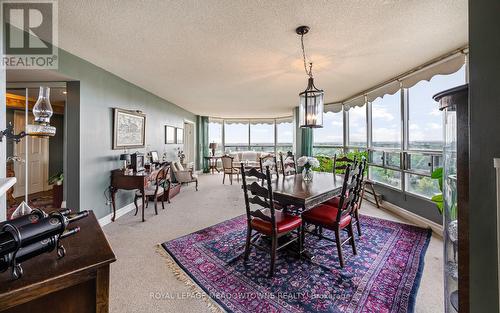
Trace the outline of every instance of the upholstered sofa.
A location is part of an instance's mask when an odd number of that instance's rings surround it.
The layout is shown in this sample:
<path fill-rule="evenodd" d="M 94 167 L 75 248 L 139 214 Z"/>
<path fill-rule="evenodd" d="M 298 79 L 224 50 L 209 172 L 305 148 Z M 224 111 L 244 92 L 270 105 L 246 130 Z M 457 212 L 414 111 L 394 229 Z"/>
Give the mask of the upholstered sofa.
<path fill-rule="evenodd" d="M 239 151 L 237 152 L 232 152 L 228 154 L 229 156 L 233 157 L 233 162 L 235 166 L 239 166 L 240 162 L 241 162 L 252 165 L 257 165 L 259 164 L 259 160 L 261 156 L 264 156 L 269 154 L 269 152 L 247 151 Z"/>

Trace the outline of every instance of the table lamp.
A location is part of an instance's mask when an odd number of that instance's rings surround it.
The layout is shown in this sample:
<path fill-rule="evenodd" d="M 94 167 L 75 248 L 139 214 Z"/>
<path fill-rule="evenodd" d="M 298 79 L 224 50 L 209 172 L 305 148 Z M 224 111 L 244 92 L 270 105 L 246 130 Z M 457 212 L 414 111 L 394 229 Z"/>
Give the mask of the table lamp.
<path fill-rule="evenodd" d="M 215 151 L 217 147 L 217 143 L 213 142 L 209 144 L 209 147 L 212 151 L 212 156 L 215 156 Z"/>

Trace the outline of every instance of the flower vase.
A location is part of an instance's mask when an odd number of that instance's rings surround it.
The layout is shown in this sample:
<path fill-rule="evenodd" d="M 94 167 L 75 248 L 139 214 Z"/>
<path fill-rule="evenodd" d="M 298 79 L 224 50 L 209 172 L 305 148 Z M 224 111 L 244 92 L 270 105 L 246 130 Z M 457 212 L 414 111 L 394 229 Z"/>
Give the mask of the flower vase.
<path fill-rule="evenodd" d="M 313 177 L 313 174 L 311 168 L 304 167 L 302 173 L 303 181 L 312 181 Z"/>

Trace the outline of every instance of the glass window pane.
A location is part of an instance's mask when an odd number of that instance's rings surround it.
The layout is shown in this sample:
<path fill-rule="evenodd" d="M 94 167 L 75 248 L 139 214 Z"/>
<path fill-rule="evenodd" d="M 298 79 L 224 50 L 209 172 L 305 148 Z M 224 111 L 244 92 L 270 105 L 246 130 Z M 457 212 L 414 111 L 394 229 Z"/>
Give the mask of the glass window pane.
<path fill-rule="evenodd" d="M 400 153 L 386 153 L 385 156 L 386 166 L 400 168 L 401 163 Z"/>
<path fill-rule="evenodd" d="M 412 174 L 406 174 L 406 191 L 425 197 L 430 199 L 436 194 L 440 193 L 438 181 L 429 177 Z"/>
<path fill-rule="evenodd" d="M 323 116 L 323 128 L 314 128 L 313 133 L 314 145 L 343 146 L 343 113 L 341 112 L 336 113 L 332 112 L 326 112 Z"/>
<path fill-rule="evenodd" d="M 373 166 L 369 166 L 369 177 L 374 181 L 391 186 L 397 188 L 401 188 L 401 172 L 399 171 L 382 168 Z"/>
<path fill-rule="evenodd" d="M 277 125 L 276 124 L 277 132 L 277 144 L 288 144 L 291 146 L 293 143 L 293 137 L 294 127 L 292 119 L 281 119 L 276 121 Z"/>
<path fill-rule="evenodd" d="M 384 97 L 375 99 L 372 103 L 372 138 L 374 147 L 380 147 L 401 148 L 401 121 L 400 90 L 393 95 L 385 95 Z"/>
<path fill-rule="evenodd" d="M 429 81 L 422 80 L 408 90 L 409 111 L 408 115 L 409 119 L 408 141 L 410 149 L 442 150 L 443 142 L 443 117 L 442 113 L 438 108 L 438 103 L 431 98 L 437 93 L 453 87 L 465 84 L 465 65 L 458 71 L 449 75 L 436 75 Z"/>
<path fill-rule="evenodd" d="M 208 137 L 209 143 L 213 142 L 217 144 L 216 153 L 217 154 L 222 152 L 222 121 L 210 121 L 208 125 Z"/>
<path fill-rule="evenodd" d="M 348 111 L 349 127 L 349 141 L 348 146 L 354 146 L 367 147 L 367 136 L 366 113 L 366 106 L 360 107 L 355 106 Z"/>
<path fill-rule="evenodd" d="M 225 142 L 225 146 L 245 146 L 247 149 L 249 144 L 248 142 L 249 138 L 248 137 L 249 128 L 248 127 L 248 122 L 242 122 L 226 121 L 224 125 Z"/>
<path fill-rule="evenodd" d="M 431 160 L 432 156 L 428 155 L 416 154 L 410 154 L 409 157 L 409 170 L 413 171 L 417 171 L 424 172 L 428 174 L 430 174 L 431 168 Z"/>
<path fill-rule="evenodd" d="M 383 152 L 379 151 L 371 151 L 371 156 L 370 163 L 382 166 L 383 164 Z"/>
<path fill-rule="evenodd" d="M 276 148 L 276 152 L 279 153 L 281 153 L 280 152 L 285 154 L 290 151 L 291 152 L 293 153 L 293 146 L 291 145 L 277 145 Z"/>
<path fill-rule="evenodd" d="M 272 145 L 274 146 L 274 121 L 271 123 L 258 123 L 250 122 L 250 144 L 255 146 Z"/>
<path fill-rule="evenodd" d="M 314 146 L 313 149 L 313 155 L 333 156 L 335 154 L 339 155 L 343 153 L 343 149 L 339 147 L 330 147 Z"/>

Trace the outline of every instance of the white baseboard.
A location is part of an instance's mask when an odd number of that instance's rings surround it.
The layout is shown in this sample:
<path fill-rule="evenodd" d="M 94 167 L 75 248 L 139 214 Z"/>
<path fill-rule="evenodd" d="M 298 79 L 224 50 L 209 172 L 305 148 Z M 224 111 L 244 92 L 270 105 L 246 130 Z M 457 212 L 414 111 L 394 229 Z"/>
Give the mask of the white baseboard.
<path fill-rule="evenodd" d="M 404 209 L 387 201 L 383 201 L 381 204 L 382 207 L 386 209 L 392 213 L 410 221 L 412 223 L 418 226 L 425 228 L 431 228 L 434 234 L 435 235 L 441 238 L 443 237 L 443 227 L 439 224 Z"/>
<path fill-rule="evenodd" d="M 134 203 L 131 203 L 121 208 L 116 211 L 116 215 L 115 220 L 133 210 L 135 210 L 135 206 Z M 112 222 L 111 221 L 111 220 L 113 213 L 111 213 L 99 219 L 99 223 L 101 227 L 102 227 Z"/>

